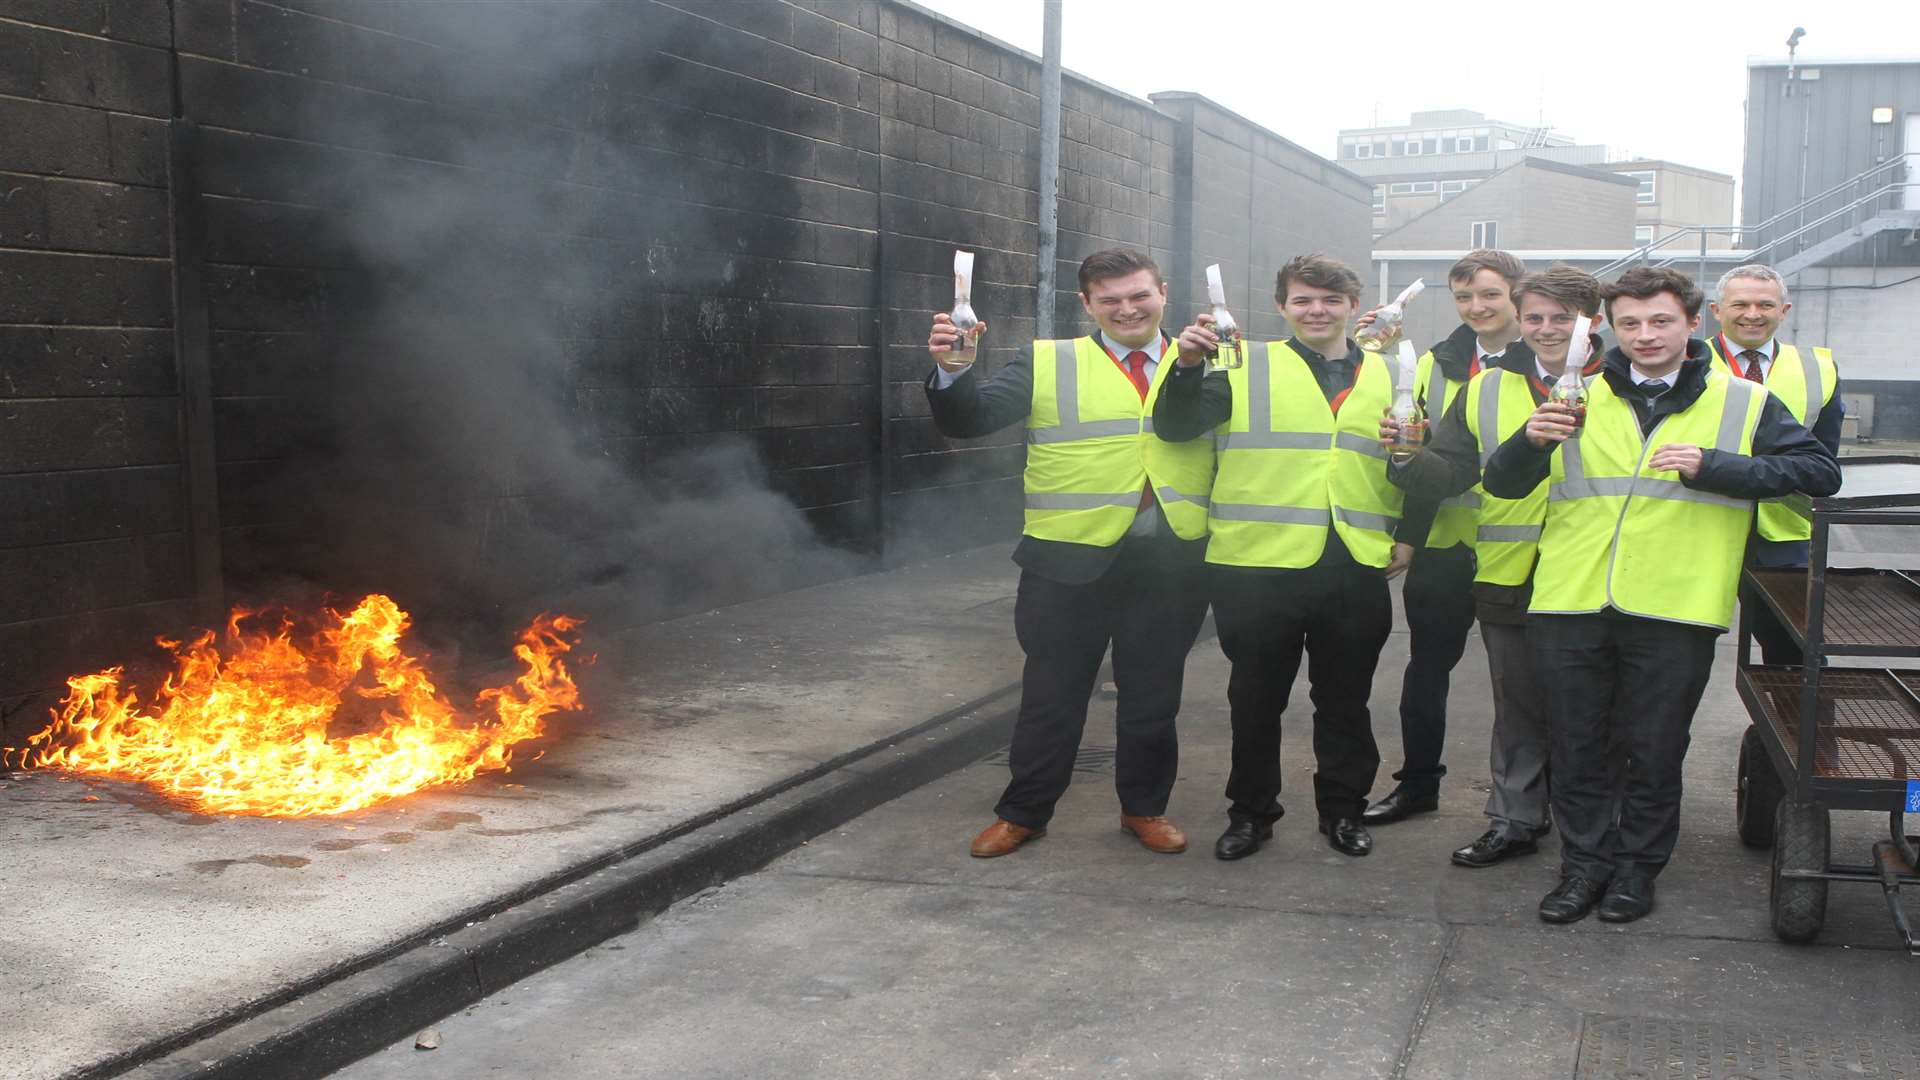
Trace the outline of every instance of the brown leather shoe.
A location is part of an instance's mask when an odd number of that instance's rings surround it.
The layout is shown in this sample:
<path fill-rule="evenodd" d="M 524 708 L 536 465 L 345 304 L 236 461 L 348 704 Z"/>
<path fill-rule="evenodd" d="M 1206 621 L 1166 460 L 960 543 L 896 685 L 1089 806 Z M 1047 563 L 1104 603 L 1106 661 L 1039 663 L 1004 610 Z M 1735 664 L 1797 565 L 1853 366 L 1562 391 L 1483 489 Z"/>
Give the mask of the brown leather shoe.
<path fill-rule="evenodd" d="M 1123 816 L 1121 818 L 1121 829 L 1138 838 L 1144 847 L 1156 853 L 1173 854 L 1184 852 L 1187 846 L 1187 839 L 1184 833 L 1164 816 Z"/>
<path fill-rule="evenodd" d="M 971 843 L 970 854 L 977 858 L 991 858 L 1009 854 L 1028 841 L 1045 835 L 1045 829 L 1032 829 L 1014 824 L 1003 819 L 997 819 L 994 823 L 981 832 Z"/>

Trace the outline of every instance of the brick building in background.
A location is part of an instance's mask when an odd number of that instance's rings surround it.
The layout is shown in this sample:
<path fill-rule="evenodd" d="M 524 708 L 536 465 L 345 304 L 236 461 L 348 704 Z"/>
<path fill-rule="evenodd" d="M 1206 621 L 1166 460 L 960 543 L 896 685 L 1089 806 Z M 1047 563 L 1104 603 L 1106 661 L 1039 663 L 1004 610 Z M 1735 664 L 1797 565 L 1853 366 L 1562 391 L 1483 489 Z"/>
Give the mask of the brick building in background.
<path fill-rule="evenodd" d="M 952 248 L 979 252 L 975 305 L 990 325 L 983 363 L 994 368 L 1034 331 L 1039 60 L 904 2 L 664 2 L 466 5 L 315 0 L 1 0 L 0 126 L 0 672 L 7 735 L 40 721 L 28 703 L 67 674 L 123 659 L 150 637 L 214 616 L 225 599 L 384 588 L 434 626 L 495 628 L 558 596 L 586 608 L 603 628 L 1013 535 L 1019 522 L 1019 433 L 957 446 L 934 432 L 921 393 L 926 319 L 949 304 Z M 1222 261 L 1254 335 L 1277 334 L 1270 277 L 1292 253 L 1318 249 L 1366 265 L 1368 183 L 1192 93 L 1135 99 L 1069 74 L 1065 81 L 1059 210 L 1062 289 L 1086 251 L 1118 243 L 1148 248 L 1173 279 L 1175 319 L 1194 307 L 1205 264 Z M 1084 319 L 1069 300 L 1054 333 L 1075 333 Z"/>

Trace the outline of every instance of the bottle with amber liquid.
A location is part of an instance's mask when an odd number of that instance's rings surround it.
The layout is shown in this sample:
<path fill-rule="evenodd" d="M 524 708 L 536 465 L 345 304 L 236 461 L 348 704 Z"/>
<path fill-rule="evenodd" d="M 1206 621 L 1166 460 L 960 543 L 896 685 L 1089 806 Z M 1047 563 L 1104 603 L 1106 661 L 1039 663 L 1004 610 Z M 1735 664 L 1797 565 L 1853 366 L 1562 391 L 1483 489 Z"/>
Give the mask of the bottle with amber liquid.
<path fill-rule="evenodd" d="M 1549 390 L 1548 401 L 1564 406 L 1572 412 L 1577 435 L 1583 428 L 1588 404 L 1587 385 L 1582 373 L 1590 353 L 1591 318 L 1582 315 L 1576 320 L 1564 367 L 1559 378 Z"/>
<path fill-rule="evenodd" d="M 1390 459 L 1397 463 L 1407 461 L 1425 449 L 1428 432 L 1428 416 L 1414 396 L 1417 356 L 1412 344 L 1402 339 L 1398 347 L 1398 374 L 1394 399 L 1388 413 L 1398 426 L 1390 452 Z"/>

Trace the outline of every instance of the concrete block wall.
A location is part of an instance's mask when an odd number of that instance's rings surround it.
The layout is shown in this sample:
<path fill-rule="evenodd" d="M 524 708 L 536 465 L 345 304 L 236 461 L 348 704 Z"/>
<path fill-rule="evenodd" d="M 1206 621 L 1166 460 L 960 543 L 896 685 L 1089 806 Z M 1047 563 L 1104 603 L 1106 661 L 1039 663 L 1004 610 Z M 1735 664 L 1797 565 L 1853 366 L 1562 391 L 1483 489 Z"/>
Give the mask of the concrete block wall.
<path fill-rule="evenodd" d="M 1867 394 L 1873 395 L 1873 437 L 1881 439 L 1920 440 L 1920 323 L 1920 276 L 1912 265 L 1876 267 L 1819 267 L 1803 272 L 1790 284 L 1793 307 L 1781 332 L 1783 339 L 1807 345 L 1826 345 L 1834 350 L 1846 395 Z"/>
<path fill-rule="evenodd" d="M 23 689 L 58 686 L 65 675 L 115 662 L 120 645 L 180 625 L 194 610 L 174 324 L 167 188 L 167 120 L 172 104 L 166 0 L 69 0 L 63 3 L 0 3 L 0 245 L 0 732 L 21 713 Z"/>
<path fill-rule="evenodd" d="M 493 626 L 558 593 L 657 580 L 657 594 L 607 613 L 613 620 L 728 599 L 1012 535 L 1019 527 L 1020 432 L 957 444 L 932 430 L 922 391 L 927 320 L 950 305 L 952 250 L 978 252 L 975 305 L 989 325 L 982 365 L 994 371 L 1035 335 L 1039 61 L 913 5 L 883 0 L 658 0 L 470 5 L 446 0 L 0 0 L 0 37 L 32 64 L 0 74 L 0 173 L 14 197 L 0 201 L 0 480 L 6 504 L 40 508 L 0 526 L 0 574 L 33 586 L 0 610 L 0 700 L 14 700 L 158 628 L 179 629 L 192 613 L 179 370 L 191 360 L 210 372 L 221 569 L 231 596 L 390 588 L 423 614 Z M 1093 248 L 1134 244 L 1190 279 L 1212 258 L 1189 233 L 1196 220 L 1251 262 L 1283 260 L 1296 245 L 1365 255 L 1365 184 L 1198 98 L 1170 110 L 1069 75 L 1064 91 L 1058 334 L 1083 329 L 1072 269 Z M 1208 192 L 1180 178 L 1182 139 L 1244 177 L 1232 206 L 1191 209 Z M 183 357 L 173 338 L 175 288 L 207 326 Z M 168 119 L 178 103 L 181 183 L 168 186 Z M 818 541 L 845 557 L 782 560 L 779 549 Z M 189 232 L 196 258 L 171 258 L 170 219 Z"/>

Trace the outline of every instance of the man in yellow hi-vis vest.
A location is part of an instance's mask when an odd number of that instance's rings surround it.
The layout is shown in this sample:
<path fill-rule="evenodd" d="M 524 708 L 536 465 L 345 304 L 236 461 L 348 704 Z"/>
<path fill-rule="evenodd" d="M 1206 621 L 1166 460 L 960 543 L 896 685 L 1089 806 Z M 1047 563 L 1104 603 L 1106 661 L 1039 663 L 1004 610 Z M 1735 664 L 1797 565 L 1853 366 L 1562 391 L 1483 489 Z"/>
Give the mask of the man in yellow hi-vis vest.
<path fill-rule="evenodd" d="M 1437 810 L 1440 784 L 1447 771 L 1443 758 L 1451 673 L 1462 657 L 1474 622 L 1475 536 L 1480 493 L 1467 490 L 1450 494 L 1438 509 L 1405 577 L 1401 598 L 1410 640 L 1398 708 L 1402 741 L 1402 767 L 1392 775 L 1397 785 L 1366 811 L 1362 820 L 1372 827 Z M 1497 366 L 1506 349 L 1520 338 L 1513 290 L 1525 273 L 1524 263 L 1510 252 L 1479 248 L 1466 254 L 1449 269 L 1448 284 L 1462 324 L 1420 358 L 1414 394 L 1436 422 L 1462 397 L 1470 380 L 1484 369 Z M 1417 531 L 1421 516 L 1434 505 L 1411 489 L 1403 522 Z"/>
<path fill-rule="evenodd" d="M 1367 710 L 1373 675 L 1393 621 L 1387 578 L 1405 569 L 1421 536 L 1401 535 L 1402 495 L 1386 479 L 1387 454 L 1377 440 L 1377 419 L 1392 401 L 1394 376 L 1380 356 L 1362 353 L 1346 333 L 1362 289 L 1356 274 L 1333 258 L 1308 254 L 1293 259 L 1277 273 L 1276 302 L 1294 334 L 1290 341 L 1246 345 L 1244 366 L 1209 373 L 1195 357 L 1218 344 L 1207 315 L 1182 332 L 1180 364 L 1162 388 L 1154 413 L 1156 434 L 1166 441 L 1219 447 L 1206 556 L 1220 646 L 1232 664 L 1229 691 L 1232 732 L 1229 826 L 1215 844 L 1216 858 L 1237 860 L 1258 850 L 1281 815 L 1280 718 L 1305 651 L 1313 703 L 1314 801 L 1328 845 L 1347 855 L 1366 855 L 1373 842 L 1361 819 L 1380 759 Z"/>
<path fill-rule="evenodd" d="M 1768 265 L 1748 264 L 1727 271 L 1718 281 L 1718 297 L 1709 307 L 1723 329 L 1708 340 L 1718 358 L 1732 374 L 1765 385 L 1836 457 L 1844 416 L 1837 366 L 1829 349 L 1803 348 L 1780 342 L 1776 336 L 1791 307 L 1784 279 Z M 1768 503 L 1757 508 L 1752 559 L 1757 567 L 1798 570 L 1807 566 L 1812 528 L 1808 520 L 1786 504 Z M 1762 598 L 1743 585 L 1741 598 L 1765 664 L 1799 666 L 1804 658 L 1792 637 Z"/>
<path fill-rule="evenodd" d="M 1175 347 L 1160 330 L 1167 288 L 1154 261 L 1139 252 L 1115 249 L 1090 254 L 1079 269 L 1080 298 L 1098 333 L 1075 339 L 1038 341 L 987 381 L 973 374 L 977 332 L 962 342 L 949 315 L 936 314 L 927 344 L 937 366 L 926 386 L 933 419 L 944 435 L 975 438 L 1024 421 L 1027 445 L 1024 535 L 1013 557 L 1021 568 L 1014 622 L 1025 657 L 1021 703 L 1010 751 L 1011 779 L 996 808 L 996 820 L 973 840 L 974 857 L 1004 856 L 1042 833 L 1069 784 L 1098 671 L 1111 643 L 1117 696 L 1115 773 L 1123 827 L 1152 852 L 1183 852 L 1187 839 L 1164 815 L 1177 770 L 1176 722 L 1185 661 L 1206 613 L 1203 569 L 1208 498 L 1215 464 L 1210 446 L 1173 446 L 1154 438 L 1149 402 L 1173 366 Z"/>
<path fill-rule="evenodd" d="M 1491 789 L 1484 809 L 1489 825 L 1482 835 L 1452 853 L 1452 863 L 1476 870 L 1537 851 L 1538 839 L 1550 830 L 1547 709 L 1533 666 L 1526 630 L 1536 558 L 1548 495 L 1544 481 L 1521 499 L 1501 499 L 1482 493 L 1475 516 L 1476 572 L 1472 588 L 1491 680 L 1494 721 L 1489 756 Z M 1578 317 L 1599 318 L 1602 286 L 1590 273 L 1559 264 L 1521 279 L 1515 291 L 1522 340 L 1507 347 L 1495 366 L 1476 375 L 1436 425 L 1426 452 L 1389 466 L 1389 479 L 1410 493 L 1449 497 L 1478 490 L 1483 461 L 1524 425 L 1565 371 Z M 1596 374 L 1605 357 L 1597 333 L 1589 337 L 1587 376 Z M 1399 426 L 1390 417 L 1381 419 L 1382 439 L 1391 440 Z"/>
<path fill-rule="evenodd" d="M 1678 835 L 1682 772 L 1692 718 L 1708 682 L 1717 636 L 1728 630 L 1755 501 L 1801 492 L 1818 497 L 1839 490 L 1839 465 L 1773 394 L 1715 367 L 1707 342 L 1693 338 L 1704 297 L 1692 280 L 1669 268 L 1637 267 L 1606 288 L 1606 313 L 1620 343 L 1590 386 L 1583 414 L 1551 400 L 1538 407 L 1521 430 L 1500 445 L 1484 465 L 1483 489 L 1497 498 L 1521 499 L 1546 480 L 1548 493 L 1527 632 L 1549 713 L 1552 805 L 1562 841 L 1561 883 L 1539 903 L 1545 922 L 1575 922 L 1597 907 L 1605 921 L 1630 922 L 1652 911 L 1655 878 L 1670 858 Z M 1611 766 L 1613 745 L 1625 750 L 1624 777 Z"/>

